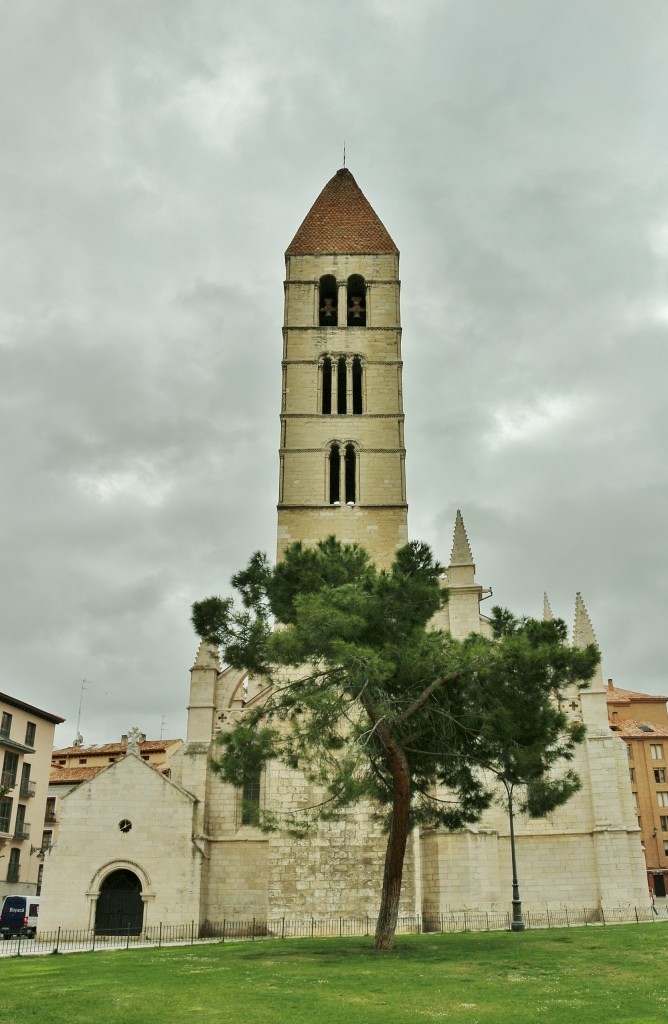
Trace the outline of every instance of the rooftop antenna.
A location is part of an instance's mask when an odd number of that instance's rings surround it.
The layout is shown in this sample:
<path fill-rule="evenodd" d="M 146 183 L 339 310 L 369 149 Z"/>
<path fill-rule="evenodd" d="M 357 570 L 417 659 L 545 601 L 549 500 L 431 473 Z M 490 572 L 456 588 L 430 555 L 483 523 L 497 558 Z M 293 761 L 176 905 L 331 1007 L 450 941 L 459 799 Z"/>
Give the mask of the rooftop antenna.
<path fill-rule="evenodd" d="M 345 141 L 344 139 L 343 146 L 343 168 L 347 167 L 346 166 L 346 148 Z"/>
<path fill-rule="evenodd" d="M 161 741 L 163 738 L 164 730 L 166 723 L 166 717 L 164 713 L 163 713 L 161 717 L 160 738 Z"/>
<path fill-rule="evenodd" d="M 83 738 L 80 732 L 80 723 L 84 690 L 90 685 L 90 681 L 83 679 L 82 681 L 76 728 L 76 734 L 73 745 L 76 746 L 83 746 Z"/>

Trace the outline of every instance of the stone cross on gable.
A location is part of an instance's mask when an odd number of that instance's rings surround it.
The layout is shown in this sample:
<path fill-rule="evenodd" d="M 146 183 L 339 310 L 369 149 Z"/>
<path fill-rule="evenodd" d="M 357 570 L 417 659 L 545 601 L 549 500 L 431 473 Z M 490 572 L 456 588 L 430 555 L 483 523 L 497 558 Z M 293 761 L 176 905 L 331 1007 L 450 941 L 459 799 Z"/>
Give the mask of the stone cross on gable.
<path fill-rule="evenodd" d="M 128 742 L 127 751 L 139 755 L 140 751 L 139 744 L 143 737 L 143 733 L 138 727 L 134 726 L 128 732 Z"/>

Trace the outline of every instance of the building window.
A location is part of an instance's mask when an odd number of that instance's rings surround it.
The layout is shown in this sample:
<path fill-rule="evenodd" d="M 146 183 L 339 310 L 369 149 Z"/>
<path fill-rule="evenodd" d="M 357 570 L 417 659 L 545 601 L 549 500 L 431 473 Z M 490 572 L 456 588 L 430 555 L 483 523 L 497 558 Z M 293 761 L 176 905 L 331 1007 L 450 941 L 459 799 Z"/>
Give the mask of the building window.
<path fill-rule="evenodd" d="M 337 326 L 337 297 L 338 293 L 336 280 L 333 275 L 325 275 L 320 278 L 319 287 L 319 326 Z"/>
<path fill-rule="evenodd" d="M 26 806 L 19 803 L 17 807 L 14 829 L 14 836 L 17 838 L 28 838 L 30 833 L 30 827 L 25 820 Z"/>
<path fill-rule="evenodd" d="M 18 754 L 6 751 L 4 755 L 2 774 L 0 781 L 0 785 L 4 788 L 12 789 L 16 784 L 16 780 L 17 776 L 19 759 Z"/>
<path fill-rule="evenodd" d="M 47 850 L 51 849 L 52 845 L 53 833 L 51 830 L 46 830 L 42 832 L 41 850 Z"/>
<path fill-rule="evenodd" d="M 346 361 L 344 357 L 339 357 L 337 364 L 337 385 L 336 389 L 337 395 L 337 413 L 346 415 L 347 409 L 347 374 Z"/>
<path fill-rule="evenodd" d="M 364 279 L 361 275 L 352 275 L 348 278 L 347 289 L 347 323 L 349 327 L 362 327 L 366 326 L 366 287 Z"/>
<path fill-rule="evenodd" d="M 28 722 L 26 728 L 25 741 L 25 745 L 30 747 L 34 747 L 36 732 L 36 723 Z"/>
<path fill-rule="evenodd" d="M 655 760 L 663 760 L 663 746 L 660 744 L 650 744 L 650 750 L 651 758 Z"/>
<path fill-rule="evenodd" d="M 354 504 L 356 500 L 356 452 L 353 444 L 348 443 L 345 449 L 345 499 L 347 504 Z"/>
<path fill-rule="evenodd" d="M 663 814 L 660 818 L 660 823 L 661 831 L 668 832 L 668 816 L 663 816 Z"/>
<path fill-rule="evenodd" d="M 658 806 L 662 807 L 668 807 L 668 792 L 661 791 L 657 793 Z"/>
<path fill-rule="evenodd" d="M 39 896 L 41 895 L 43 875 L 44 869 L 44 865 L 43 863 L 39 865 L 38 871 L 36 891 L 36 895 Z"/>
<path fill-rule="evenodd" d="M 340 468 L 341 458 L 339 445 L 335 443 L 331 446 L 329 454 L 329 498 L 330 504 L 335 504 L 340 503 Z"/>
<path fill-rule="evenodd" d="M 46 822 L 56 822 L 57 818 L 56 807 L 56 797 L 48 797 L 46 802 L 45 819 Z"/>
<path fill-rule="evenodd" d="M 12 715 L 6 712 L 3 712 L 0 727 L 0 738 L 9 739 L 11 731 Z"/>
<path fill-rule="evenodd" d="M 630 745 L 626 743 L 627 757 L 630 761 L 631 760 L 633 756 L 632 749 Z"/>
<path fill-rule="evenodd" d="M 653 770 L 654 777 L 655 783 L 666 783 L 666 768 L 658 768 Z"/>
<path fill-rule="evenodd" d="M 7 882 L 18 882 L 20 878 L 20 851 L 17 847 L 10 850 L 7 875 Z"/>
<path fill-rule="evenodd" d="M 78 762 L 81 766 L 82 765 L 87 763 L 87 758 L 80 758 Z"/>
<path fill-rule="evenodd" d="M 258 771 L 248 775 L 244 782 L 242 789 L 241 824 L 247 826 L 255 826 L 259 824 L 260 801 L 260 772 Z"/>
<path fill-rule="evenodd" d="M 630 781 L 633 783 L 635 781 L 634 776 L 634 770 L 633 768 L 629 768 L 629 775 Z"/>
<path fill-rule="evenodd" d="M 664 851 L 664 855 L 668 856 L 668 841 L 664 840 L 663 847 Z"/>
<path fill-rule="evenodd" d="M 13 801 L 9 798 L 0 799 L 0 833 L 9 833 Z"/>
<path fill-rule="evenodd" d="M 332 408 L 332 359 L 328 356 L 323 359 L 322 366 L 322 378 L 321 401 L 322 414 L 331 414 Z"/>
<path fill-rule="evenodd" d="M 354 356 L 352 362 L 352 412 L 355 416 L 361 414 L 363 405 L 362 400 L 362 363 L 359 356 Z"/>

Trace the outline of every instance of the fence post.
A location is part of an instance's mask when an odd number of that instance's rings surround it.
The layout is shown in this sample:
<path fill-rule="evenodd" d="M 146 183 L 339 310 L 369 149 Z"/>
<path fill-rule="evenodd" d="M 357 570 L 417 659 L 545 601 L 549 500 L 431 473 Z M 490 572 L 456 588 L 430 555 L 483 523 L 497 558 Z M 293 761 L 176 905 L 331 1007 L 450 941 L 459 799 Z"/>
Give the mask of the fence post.
<path fill-rule="evenodd" d="M 340 915 L 339 922 L 339 937 L 342 937 L 342 918 Z"/>
<path fill-rule="evenodd" d="M 568 913 L 568 909 L 566 906 L 565 911 L 566 921 L 567 927 L 570 927 L 569 917 Z"/>
<path fill-rule="evenodd" d="M 601 916 L 603 924 L 604 925 L 606 925 L 606 921 L 605 916 L 604 909 L 601 905 Z"/>
<path fill-rule="evenodd" d="M 463 915 L 464 925 L 464 932 L 468 931 L 467 924 L 467 915 L 465 910 Z"/>
<path fill-rule="evenodd" d="M 21 950 L 21 941 L 22 935 L 20 931 L 19 930 L 18 937 L 18 942 L 17 951 L 16 955 L 19 956 L 21 955 L 20 948 Z"/>
<path fill-rule="evenodd" d="M 635 911 L 636 924 L 637 923 L 639 923 L 638 912 L 637 904 L 634 909 Z"/>
<path fill-rule="evenodd" d="M 192 920 L 191 923 L 191 945 L 195 944 L 194 943 L 194 920 Z"/>
<path fill-rule="evenodd" d="M 91 951 L 95 952 L 95 942 L 96 936 L 95 929 L 93 929 L 92 932 L 92 942 Z"/>
<path fill-rule="evenodd" d="M 127 930 L 126 949 L 129 949 L 130 939 L 130 925 L 128 922 Z"/>
<path fill-rule="evenodd" d="M 314 936 L 314 919 L 312 915 L 311 920 L 311 938 L 315 937 Z"/>
<path fill-rule="evenodd" d="M 488 931 L 490 930 L 489 917 L 489 912 L 486 912 L 486 930 Z"/>
<path fill-rule="evenodd" d="M 226 918 L 224 918 L 223 923 L 222 936 L 222 940 L 223 944 L 225 942 L 226 932 Z"/>
<path fill-rule="evenodd" d="M 59 942 L 61 929 L 59 925 L 57 932 L 56 943 L 55 949 L 52 951 L 57 954 L 59 951 Z"/>
<path fill-rule="evenodd" d="M 367 913 L 366 918 L 366 928 L 365 935 L 368 936 L 369 934 L 369 917 Z"/>
<path fill-rule="evenodd" d="M 285 916 L 282 917 L 281 935 L 281 939 L 285 939 Z"/>

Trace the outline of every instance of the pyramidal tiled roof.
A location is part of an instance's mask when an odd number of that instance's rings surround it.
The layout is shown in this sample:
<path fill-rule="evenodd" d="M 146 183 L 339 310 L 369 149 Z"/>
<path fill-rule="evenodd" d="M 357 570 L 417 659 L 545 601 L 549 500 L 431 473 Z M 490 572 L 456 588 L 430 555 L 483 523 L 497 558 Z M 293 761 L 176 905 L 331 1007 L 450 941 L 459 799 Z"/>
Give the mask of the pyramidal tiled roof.
<path fill-rule="evenodd" d="M 397 253 L 398 249 L 384 226 L 365 197 L 349 170 L 342 167 L 326 185 L 316 200 L 287 249 L 285 255 L 302 255 L 324 253 L 365 254 L 376 253 Z"/>

